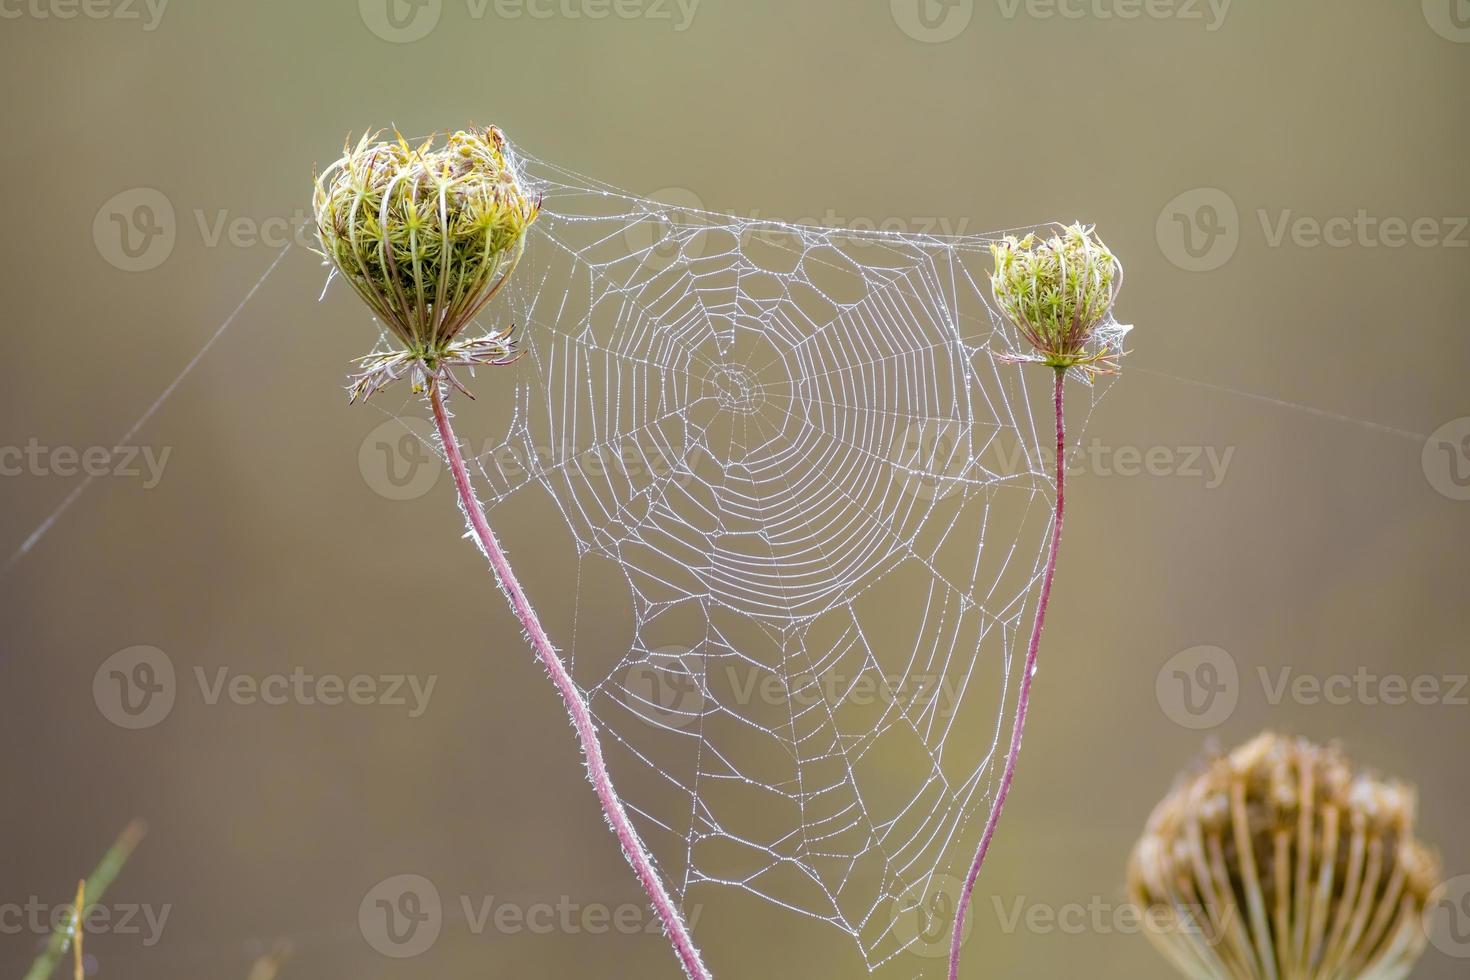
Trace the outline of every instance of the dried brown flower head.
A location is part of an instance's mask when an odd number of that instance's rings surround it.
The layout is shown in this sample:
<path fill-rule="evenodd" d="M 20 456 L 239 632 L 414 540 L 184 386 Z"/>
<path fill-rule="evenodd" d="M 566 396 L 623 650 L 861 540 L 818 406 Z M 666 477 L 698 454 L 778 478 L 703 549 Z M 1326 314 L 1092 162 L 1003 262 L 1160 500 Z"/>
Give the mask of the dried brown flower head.
<path fill-rule="evenodd" d="M 1129 864 L 1130 897 L 1160 928 L 1148 930 L 1149 937 L 1183 975 L 1201 980 L 1387 980 L 1406 976 L 1427 945 L 1422 916 L 1438 878 L 1438 857 L 1415 838 L 1416 796 L 1412 787 L 1359 773 L 1338 749 L 1266 733 L 1183 780 L 1155 810 Z"/>

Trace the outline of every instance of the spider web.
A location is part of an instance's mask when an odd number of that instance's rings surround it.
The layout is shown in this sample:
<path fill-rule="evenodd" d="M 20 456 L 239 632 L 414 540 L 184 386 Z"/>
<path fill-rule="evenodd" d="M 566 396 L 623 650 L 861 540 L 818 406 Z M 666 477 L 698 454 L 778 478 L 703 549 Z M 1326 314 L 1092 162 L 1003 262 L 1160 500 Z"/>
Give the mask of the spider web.
<path fill-rule="evenodd" d="M 988 810 L 1044 557 L 1054 498 L 1049 370 L 1007 359 L 1022 350 L 988 304 L 989 243 L 1007 232 L 962 237 L 849 231 L 733 217 L 640 198 L 542 161 L 522 159 L 525 177 L 546 196 L 519 269 L 489 315 L 514 319 L 526 353 L 514 368 L 488 372 L 453 409 L 493 525 L 529 495 L 559 510 L 573 541 L 576 607 L 569 624 L 546 623 L 595 714 L 615 781 L 671 890 L 685 904 L 699 888 L 730 887 L 831 924 L 853 939 L 871 969 L 908 948 L 946 953 L 953 904 Z M 1074 386 L 1075 433 L 1106 385 Z M 561 556 L 520 551 L 511 561 L 558 562 Z M 1110 323 L 1101 341 L 1116 346 L 1126 328 Z M 423 414 L 410 399 L 394 415 Z M 531 594 L 546 619 L 550 596 Z"/>

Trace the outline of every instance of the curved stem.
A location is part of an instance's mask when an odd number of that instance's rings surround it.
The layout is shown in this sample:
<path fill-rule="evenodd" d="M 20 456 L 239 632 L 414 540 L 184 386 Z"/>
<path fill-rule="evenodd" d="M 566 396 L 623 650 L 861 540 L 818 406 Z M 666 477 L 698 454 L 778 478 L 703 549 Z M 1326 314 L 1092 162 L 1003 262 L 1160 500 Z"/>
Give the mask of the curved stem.
<path fill-rule="evenodd" d="M 1055 572 L 1064 516 L 1065 432 L 1063 401 L 1065 368 L 1056 368 L 1054 403 L 1056 438 L 1056 499 L 1049 552 L 1019 692 L 1009 750 L 999 790 L 992 806 L 979 848 L 972 864 L 956 907 L 956 918 L 951 948 L 949 979 L 957 980 L 966 913 L 982 866 L 998 825 L 1015 773 L 1028 712 L 1031 689 L 1036 667 L 1040 642 Z"/>
<path fill-rule="evenodd" d="M 588 774 L 610 824 L 661 921 L 686 973 L 691 980 L 711 980 L 679 910 L 668 894 L 615 789 L 604 761 L 601 746 L 591 711 L 564 664 L 552 646 L 496 538 L 473 491 L 468 472 L 445 407 L 440 383 L 436 379 L 429 384 L 429 398 L 438 430 L 453 476 L 462 510 L 501 587 L 528 636 L 535 651 L 559 691 L 575 727 L 587 763 Z"/>

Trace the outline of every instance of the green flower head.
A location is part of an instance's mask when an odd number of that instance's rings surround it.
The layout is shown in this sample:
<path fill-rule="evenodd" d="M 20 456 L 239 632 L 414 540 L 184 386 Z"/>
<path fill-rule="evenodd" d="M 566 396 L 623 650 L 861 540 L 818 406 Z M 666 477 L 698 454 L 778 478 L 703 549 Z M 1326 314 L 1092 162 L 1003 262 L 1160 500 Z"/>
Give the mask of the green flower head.
<path fill-rule="evenodd" d="M 415 149 L 400 136 L 381 142 L 368 133 L 316 178 L 313 207 L 322 253 L 403 347 L 358 360 L 363 370 L 352 378 L 351 397 L 368 397 L 409 372 L 418 391 L 427 379 L 445 378 L 463 391 L 450 367 L 508 363 L 516 354 L 509 330 L 469 341 L 459 336 L 507 280 L 523 252 L 527 229 L 539 213 L 539 200 L 526 192 L 503 133 L 493 127 L 482 131 L 452 133 L 437 148 L 433 137 Z"/>
<path fill-rule="evenodd" d="M 1020 359 L 1042 362 L 1060 370 L 1076 366 L 1091 374 L 1111 371 L 1117 352 L 1112 343 L 1092 344 L 1100 326 L 1108 320 L 1122 280 L 1121 265 L 1089 226 L 1074 223 L 1045 241 L 1030 233 L 1023 238 L 1010 236 L 990 246 L 996 266 L 990 283 L 1001 313 L 1016 327 L 1036 353 Z"/>

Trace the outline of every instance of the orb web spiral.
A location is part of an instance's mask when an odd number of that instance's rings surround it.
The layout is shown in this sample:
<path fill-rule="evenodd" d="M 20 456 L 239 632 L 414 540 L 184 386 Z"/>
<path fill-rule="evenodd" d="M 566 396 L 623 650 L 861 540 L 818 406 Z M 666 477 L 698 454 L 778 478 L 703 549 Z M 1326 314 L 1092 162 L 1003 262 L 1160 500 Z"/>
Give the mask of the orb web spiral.
<path fill-rule="evenodd" d="M 492 524 L 529 496 L 561 514 L 572 546 L 567 554 L 511 552 L 516 565 L 555 563 L 578 607 L 569 624 L 547 623 L 599 722 L 614 778 L 671 888 L 686 903 L 701 888 L 730 887 L 834 925 L 855 940 L 870 968 L 906 949 L 947 952 L 947 932 L 933 928 L 973 852 L 991 795 L 1043 560 L 1052 511 L 1050 371 L 1016 361 L 1018 339 L 989 307 L 989 243 L 1007 232 L 959 237 L 848 231 L 732 217 L 640 198 L 536 159 L 521 164 L 546 197 L 516 277 L 481 319 L 513 318 L 526 353 L 514 367 L 484 373 L 470 385 L 479 400 L 454 404 Z M 1068 425 L 1076 434 L 1107 385 L 1092 381 Z M 1125 328 L 1111 322 L 1098 341 L 1116 347 Z"/>

